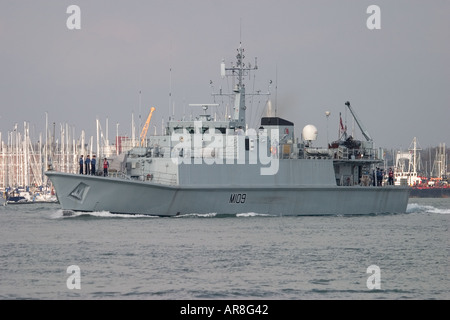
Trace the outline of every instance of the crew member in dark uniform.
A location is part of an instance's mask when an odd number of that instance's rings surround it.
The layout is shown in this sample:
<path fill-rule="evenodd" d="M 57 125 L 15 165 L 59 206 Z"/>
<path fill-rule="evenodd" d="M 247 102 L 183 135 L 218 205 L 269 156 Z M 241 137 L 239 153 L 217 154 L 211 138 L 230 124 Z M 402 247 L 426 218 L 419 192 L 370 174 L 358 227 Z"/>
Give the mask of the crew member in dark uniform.
<path fill-rule="evenodd" d="M 85 161 L 85 173 L 86 175 L 90 175 L 90 157 L 91 156 L 87 155 Z"/>
<path fill-rule="evenodd" d="M 79 170 L 79 174 L 83 174 L 83 168 L 84 164 L 83 155 L 81 155 L 79 161 L 79 165 L 80 169 Z"/>
<path fill-rule="evenodd" d="M 96 175 L 96 155 L 93 155 L 93 158 L 91 160 L 91 175 Z"/>

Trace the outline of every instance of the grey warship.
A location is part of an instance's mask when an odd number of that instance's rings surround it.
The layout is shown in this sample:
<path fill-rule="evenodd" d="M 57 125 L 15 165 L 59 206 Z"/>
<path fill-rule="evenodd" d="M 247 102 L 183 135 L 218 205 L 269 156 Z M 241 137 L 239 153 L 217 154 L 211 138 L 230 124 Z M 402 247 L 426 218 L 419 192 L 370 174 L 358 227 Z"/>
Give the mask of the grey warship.
<path fill-rule="evenodd" d="M 244 50 L 241 45 L 237 50 L 236 60 L 229 68 L 222 61 L 221 76 L 233 78 L 233 92 L 228 94 L 233 100 L 232 113 L 222 121 L 208 113 L 215 105 L 208 104 L 192 105 L 202 107 L 204 113 L 194 119 L 184 120 L 168 119 L 165 134 L 151 137 L 124 154 L 120 169 L 114 176 L 92 176 L 58 172 L 50 170 L 45 173 L 52 182 L 62 209 L 66 211 L 95 212 L 104 211 L 121 214 L 138 214 L 160 216 L 176 216 L 190 214 L 228 214 L 251 213 L 286 216 L 317 215 L 356 215 L 390 213 L 406 213 L 409 196 L 409 187 L 389 185 L 376 186 L 372 177 L 372 171 L 383 163 L 382 153 L 374 148 L 372 139 L 363 126 L 349 102 L 345 103 L 354 117 L 366 140 L 358 141 L 348 137 L 335 142 L 325 148 L 312 146 L 317 136 L 317 129 L 312 125 L 304 126 L 300 139 L 294 136 L 294 122 L 273 115 L 260 118 L 258 129 L 248 129 L 245 79 L 248 74 L 258 69 L 256 61 L 254 65 L 244 63 Z"/>

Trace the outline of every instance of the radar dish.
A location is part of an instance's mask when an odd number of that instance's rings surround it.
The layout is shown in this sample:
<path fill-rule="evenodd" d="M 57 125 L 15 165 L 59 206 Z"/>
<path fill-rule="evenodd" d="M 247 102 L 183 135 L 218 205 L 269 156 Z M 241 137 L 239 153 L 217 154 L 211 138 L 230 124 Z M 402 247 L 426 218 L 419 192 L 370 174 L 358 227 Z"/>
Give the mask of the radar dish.
<path fill-rule="evenodd" d="M 304 127 L 302 131 L 303 140 L 308 141 L 315 141 L 317 138 L 318 132 L 317 128 L 313 125 L 308 125 Z"/>

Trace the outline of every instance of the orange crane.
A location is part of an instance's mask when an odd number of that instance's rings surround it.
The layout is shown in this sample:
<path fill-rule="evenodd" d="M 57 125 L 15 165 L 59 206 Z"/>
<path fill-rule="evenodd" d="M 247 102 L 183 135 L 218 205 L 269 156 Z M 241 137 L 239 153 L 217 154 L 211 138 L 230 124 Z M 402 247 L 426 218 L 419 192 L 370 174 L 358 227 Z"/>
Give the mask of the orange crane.
<path fill-rule="evenodd" d="M 142 147 L 144 144 L 144 142 L 146 138 L 147 133 L 149 126 L 150 121 L 153 113 L 155 109 L 156 108 L 152 107 L 149 114 L 145 124 L 140 135 L 141 145 Z"/>

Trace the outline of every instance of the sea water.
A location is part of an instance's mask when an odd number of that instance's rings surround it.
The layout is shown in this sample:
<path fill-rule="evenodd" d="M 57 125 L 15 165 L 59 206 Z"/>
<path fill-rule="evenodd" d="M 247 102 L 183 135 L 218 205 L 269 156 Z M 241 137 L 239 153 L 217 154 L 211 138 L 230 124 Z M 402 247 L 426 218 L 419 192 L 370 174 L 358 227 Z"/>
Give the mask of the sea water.
<path fill-rule="evenodd" d="M 317 216 L 295 217 L 262 215 L 255 213 L 232 215 L 192 215 L 170 218 L 118 215 L 102 212 L 65 215 L 58 204 L 36 204 L 0 206 L 0 299 L 113 299 L 168 300 L 279 300 L 380 299 L 431 299 L 446 300 L 450 298 L 449 244 L 450 199 L 410 199 L 406 213 L 362 216 Z"/>

